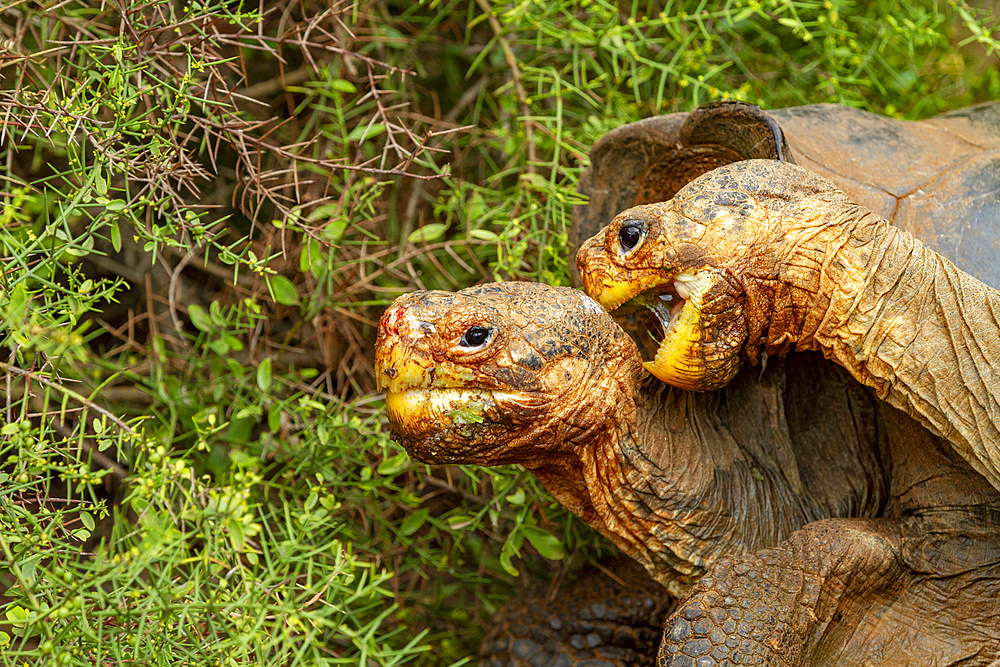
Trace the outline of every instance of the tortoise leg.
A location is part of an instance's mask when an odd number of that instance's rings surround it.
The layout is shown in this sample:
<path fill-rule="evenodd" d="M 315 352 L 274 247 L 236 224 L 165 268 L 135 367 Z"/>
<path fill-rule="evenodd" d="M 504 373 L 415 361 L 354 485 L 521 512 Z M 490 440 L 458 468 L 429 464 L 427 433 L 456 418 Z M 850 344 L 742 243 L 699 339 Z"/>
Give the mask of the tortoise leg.
<path fill-rule="evenodd" d="M 480 667 L 634 667 L 654 665 L 663 622 L 677 602 L 635 562 L 626 558 L 604 559 L 600 567 L 587 567 L 573 573 L 552 592 L 548 586 L 535 586 L 525 595 L 499 611 L 491 620 L 491 626 L 479 649 Z"/>
<path fill-rule="evenodd" d="M 988 665 L 1000 656 L 1000 599 L 1000 546 L 995 525 L 969 531 L 970 522 L 934 519 L 829 519 L 809 524 L 778 546 L 744 556 L 721 558 L 688 594 L 666 624 L 658 661 L 659 667 L 700 667 L 730 665 Z"/>

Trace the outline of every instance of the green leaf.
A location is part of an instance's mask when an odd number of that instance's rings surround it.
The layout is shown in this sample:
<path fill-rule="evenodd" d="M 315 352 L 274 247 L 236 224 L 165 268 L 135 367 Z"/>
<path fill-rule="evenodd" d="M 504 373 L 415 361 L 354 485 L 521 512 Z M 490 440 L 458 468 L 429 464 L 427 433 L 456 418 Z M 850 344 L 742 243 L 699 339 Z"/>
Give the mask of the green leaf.
<path fill-rule="evenodd" d="M 523 488 L 518 488 L 514 493 L 506 496 L 506 500 L 511 504 L 517 506 L 521 506 L 524 504 L 526 496 L 525 492 Z"/>
<path fill-rule="evenodd" d="M 408 237 L 408 242 L 412 244 L 419 243 L 429 243 L 437 240 L 443 237 L 447 229 L 447 225 L 440 223 L 430 223 L 412 232 Z"/>
<path fill-rule="evenodd" d="M 226 351 L 241 351 L 244 349 L 244 345 L 239 339 L 232 335 L 223 333 L 221 339 L 229 349 Z"/>
<path fill-rule="evenodd" d="M 393 476 L 409 468 L 410 466 L 410 458 L 404 453 L 403 453 L 384 459 L 378 466 L 377 471 L 380 475 L 389 476 Z"/>
<path fill-rule="evenodd" d="M 245 535 L 242 527 L 238 521 L 229 521 L 228 524 L 230 542 L 234 550 L 238 552 L 243 550 L 245 545 Z"/>
<path fill-rule="evenodd" d="M 517 569 L 511 562 L 512 555 L 510 552 L 504 551 L 500 555 L 498 560 L 502 568 L 509 574 L 516 577 L 520 575 Z"/>
<path fill-rule="evenodd" d="M 336 244 L 340 242 L 347 227 L 347 219 L 342 216 L 337 216 L 329 220 L 323 230 L 323 236 L 330 244 Z"/>
<path fill-rule="evenodd" d="M 270 409 L 267 416 L 268 426 L 273 433 L 277 433 L 280 431 L 283 411 L 281 407 L 276 406 Z"/>
<path fill-rule="evenodd" d="M 20 569 L 22 578 L 31 583 L 35 581 L 35 574 L 36 568 L 41 556 L 35 556 L 28 559 L 21 564 Z"/>
<path fill-rule="evenodd" d="M 120 252 L 122 247 L 121 234 L 117 219 L 110 222 L 110 234 L 112 245 L 115 251 L 116 252 Z"/>
<path fill-rule="evenodd" d="M 533 172 L 528 172 L 520 175 L 520 182 L 538 191 L 546 191 L 552 188 L 551 187 L 549 182 L 543 175 Z"/>
<path fill-rule="evenodd" d="M 80 515 L 81 522 L 89 531 L 93 531 L 95 527 L 95 523 L 92 515 L 86 512 L 82 512 Z"/>
<path fill-rule="evenodd" d="M 17 626 L 25 625 L 29 617 L 29 613 L 25 608 L 15 605 L 8 608 L 6 612 L 6 617 L 9 622 Z"/>
<path fill-rule="evenodd" d="M 334 90 L 347 93 L 355 93 L 357 90 L 356 86 L 351 82 L 343 79 L 336 79 L 331 82 L 331 88 Z"/>
<path fill-rule="evenodd" d="M 108 187 L 107 182 L 104 178 L 102 172 L 100 165 L 94 167 L 94 188 L 98 195 L 103 196 L 107 194 Z"/>
<path fill-rule="evenodd" d="M 82 257 L 88 255 L 94 244 L 94 239 L 92 236 L 88 236 L 78 240 L 78 245 L 65 247 L 64 250 L 67 254 L 78 257 Z"/>
<path fill-rule="evenodd" d="M 496 233 L 489 230 L 481 229 L 474 229 L 469 232 L 469 236 L 473 238 L 496 243 L 499 243 L 501 239 Z"/>
<path fill-rule="evenodd" d="M 299 296 L 293 282 L 288 278 L 282 275 L 274 275 L 269 277 L 270 286 L 275 300 L 280 304 L 288 306 L 294 306 L 300 304 Z"/>
<path fill-rule="evenodd" d="M 194 326 L 198 329 L 204 332 L 211 332 L 213 328 L 214 328 L 210 317 L 202 307 L 195 304 L 188 304 L 188 314 Z"/>
<path fill-rule="evenodd" d="M 325 266 L 327 258 L 327 254 L 320 243 L 313 239 L 309 239 L 300 254 L 299 261 L 299 269 L 301 273 L 310 272 L 314 277 L 319 278 Z"/>
<path fill-rule="evenodd" d="M 267 391 L 271 385 L 272 379 L 272 366 L 270 357 L 262 360 L 257 369 L 256 379 L 258 387 L 263 391 Z"/>
<path fill-rule="evenodd" d="M 312 490 L 309 495 L 306 499 L 303 505 L 304 509 L 308 512 L 315 506 L 319 499 L 318 493 L 314 490 Z"/>
<path fill-rule="evenodd" d="M 8 313 L 9 317 L 12 322 L 23 322 L 25 319 L 30 299 L 26 288 L 24 282 L 19 282 L 11 291 L 8 307 Z"/>
<path fill-rule="evenodd" d="M 385 125 L 381 123 L 374 123 L 370 125 L 364 124 L 356 126 L 348 135 L 347 140 L 352 142 L 368 140 L 378 136 L 384 133 L 386 129 Z"/>
<path fill-rule="evenodd" d="M 409 536 L 416 532 L 419 528 L 423 526 L 429 515 L 429 511 L 426 509 L 420 509 L 407 518 L 401 525 L 398 531 L 404 536 Z"/>
<path fill-rule="evenodd" d="M 547 531 L 536 526 L 523 525 L 520 528 L 524 535 L 536 550 L 544 557 L 553 560 L 561 560 L 565 554 L 562 543 L 554 536 Z"/>

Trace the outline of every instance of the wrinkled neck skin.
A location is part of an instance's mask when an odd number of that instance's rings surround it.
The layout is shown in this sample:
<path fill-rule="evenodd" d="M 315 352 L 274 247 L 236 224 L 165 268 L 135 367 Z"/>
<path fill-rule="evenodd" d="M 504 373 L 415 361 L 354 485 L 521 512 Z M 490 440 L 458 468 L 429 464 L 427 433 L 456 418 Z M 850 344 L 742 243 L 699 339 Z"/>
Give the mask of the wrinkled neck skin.
<path fill-rule="evenodd" d="M 553 495 L 640 563 L 673 594 L 680 596 L 723 554 L 738 554 L 774 545 L 810 521 L 833 516 L 876 516 L 887 501 L 888 485 L 884 452 L 878 451 L 877 419 L 870 401 L 864 400 L 863 393 L 842 371 L 820 361 L 818 373 L 841 373 L 845 383 L 820 382 L 830 394 L 822 396 L 839 418 L 826 430 L 812 431 L 814 401 L 793 405 L 797 398 L 787 395 L 785 377 L 787 363 L 817 365 L 812 355 L 794 355 L 807 360 L 776 363 L 763 373 L 753 368 L 741 374 L 725 392 L 695 393 L 669 388 L 651 378 L 640 383 L 632 394 L 617 403 L 636 406 L 621 413 L 635 415 L 610 428 L 598 428 L 576 443 L 573 458 L 532 468 Z M 866 404 L 851 407 L 852 399 Z"/>
<path fill-rule="evenodd" d="M 774 314 L 761 336 L 769 353 L 784 352 L 793 344 L 797 349 L 818 350 L 839 363 L 891 405 L 912 415 L 933 433 L 953 443 L 974 469 L 1000 489 L 1000 468 L 989 447 L 1000 441 L 1000 376 L 1000 294 L 964 272 L 908 234 L 861 207 L 841 201 L 824 201 L 821 195 L 803 203 L 801 222 L 780 245 L 784 254 L 776 259 L 777 275 L 746 284 L 751 308 L 762 305 Z"/>

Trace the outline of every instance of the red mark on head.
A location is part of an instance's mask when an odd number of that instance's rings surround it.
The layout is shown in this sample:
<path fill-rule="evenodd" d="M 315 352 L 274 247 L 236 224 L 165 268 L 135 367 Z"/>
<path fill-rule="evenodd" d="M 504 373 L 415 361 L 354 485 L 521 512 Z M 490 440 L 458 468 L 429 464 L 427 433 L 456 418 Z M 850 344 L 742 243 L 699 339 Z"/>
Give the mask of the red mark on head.
<path fill-rule="evenodd" d="M 383 315 L 380 321 L 379 326 L 380 330 L 387 334 L 394 335 L 398 335 L 398 322 L 404 315 L 406 309 L 399 307 L 388 309 Z"/>

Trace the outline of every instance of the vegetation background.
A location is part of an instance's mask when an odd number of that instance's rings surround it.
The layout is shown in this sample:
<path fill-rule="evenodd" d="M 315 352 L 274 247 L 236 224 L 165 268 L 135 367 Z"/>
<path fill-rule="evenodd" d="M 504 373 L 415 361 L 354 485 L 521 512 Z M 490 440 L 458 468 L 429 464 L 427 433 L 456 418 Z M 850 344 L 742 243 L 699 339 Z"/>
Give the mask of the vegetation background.
<path fill-rule="evenodd" d="M 577 1 L 119 0 L 5 0 L 0 12 L 0 663 L 78 665 L 161 664 L 458 664 L 471 659 L 489 617 L 532 577 L 562 575 L 609 547 L 557 506 L 524 471 L 417 466 L 388 438 L 370 364 L 375 325 L 384 306 L 399 293 L 419 288 L 457 289 L 488 279 L 524 279 L 567 283 L 567 231 L 588 149 L 601 134 L 624 123 L 730 96 L 770 107 L 829 101 L 912 119 L 1000 97 L 997 13 L 989 0 L 879 0 Z"/>

